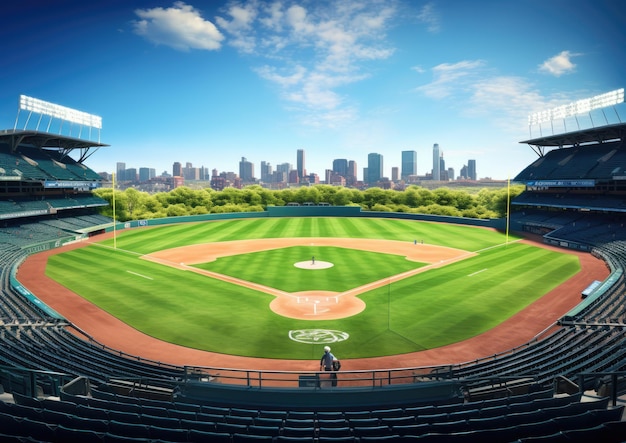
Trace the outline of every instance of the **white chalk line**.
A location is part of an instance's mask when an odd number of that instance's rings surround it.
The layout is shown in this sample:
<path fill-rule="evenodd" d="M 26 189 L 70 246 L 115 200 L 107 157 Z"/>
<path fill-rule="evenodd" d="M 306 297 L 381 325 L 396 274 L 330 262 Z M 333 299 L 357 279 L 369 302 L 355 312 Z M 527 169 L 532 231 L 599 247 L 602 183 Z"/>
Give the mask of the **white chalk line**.
<path fill-rule="evenodd" d="M 125 272 L 141 277 L 145 279 L 152 280 L 153 280 L 153 278 L 148 276 L 143 275 L 129 270 L 128 270 Z"/>
<path fill-rule="evenodd" d="M 475 272 L 468 275 L 468 277 L 471 277 L 481 273 L 488 270 L 488 268 L 486 268 Z"/>

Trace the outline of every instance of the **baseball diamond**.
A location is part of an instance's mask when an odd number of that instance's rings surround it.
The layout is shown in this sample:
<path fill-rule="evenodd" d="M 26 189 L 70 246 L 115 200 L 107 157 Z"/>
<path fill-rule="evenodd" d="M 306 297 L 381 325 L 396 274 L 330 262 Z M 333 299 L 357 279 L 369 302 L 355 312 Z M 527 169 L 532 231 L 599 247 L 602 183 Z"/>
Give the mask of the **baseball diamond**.
<path fill-rule="evenodd" d="M 494 263 L 506 263 L 501 254 L 512 255 L 514 250 L 529 248 L 535 254 L 542 251 L 550 254 L 550 262 L 557 257 L 572 257 L 577 264 L 586 255 L 573 253 L 555 253 L 544 247 L 529 246 L 526 241 L 502 245 L 503 234 L 488 229 L 443 225 L 423 222 L 383 220 L 383 231 L 388 239 L 302 238 L 299 234 L 291 238 L 274 238 L 208 242 L 207 233 L 195 238 L 202 238 L 202 243 L 187 242 L 185 246 L 175 246 L 178 240 L 172 235 L 163 235 L 165 228 L 126 231 L 117 239 L 118 250 L 111 250 L 111 239 L 102 241 L 98 236 L 98 243 L 81 249 L 85 244 L 64 247 L 73 249 L 72 254 L 79 254 L 83 265 L 88 263 L 82 253 L 96 253 L 96 261 L 118 265 L 126 271 L 130 263 L 125 261 L 132 258 L 133 265 L 150 262 L 159 269 L 170 269 L 178 279 L 178 289 L 164 288 L 170 290 L 168 301 L 160 301 L 171 308 L 174 305 L 177 316 L 164 317 L 166 311 L 173 309 L 154 309 L 155 300 L 145 301 L 139 311 L 128 303 L 141 301 L 137 291 L 132 299 L 124 296 L 112 297 L 112 303 L 123 308 L 117 312 L 100 299 L 101 306 L 111 311 L 113 317 L 96 308 L 95 304 L 80 298 L 72 297 L 75 303 L 68 312 L 55 303 L 51 304 L 75 323 L 82 321 L 79 318 L 84 309 L 93 314 L 86 329 L 91 331 L 101 321 L 96 318 L 101 315 L 103 322 L 111 326 L 110 321 L 127 330 L 126 324 L 132 325 L 130 335 L 139 334 L 142 337 L 160 338 L 177 344 L 164 343 L 162 340 L 159 345 L 176 351 L 167 353 L 167 356 L 160 355 L 168 360 L 176 360 L 189 353 L 195 354 L 196 349 L 210 351 L 198 355 L 190 361 L 208 364 L 213 359 L 231 362 L 231 367 L 246 366 L 245 359 L 239 361 L 247 353 L 238 350 L 229 353 L 228 345 L 236 341 L 237 332 L 223 319 L 232 318 L 234 323 L 240 325 L 236 330 L 243 330 L 249 357 L 264 356 L 292 360 L 294 367 L 306 367 L 306 364 L 296 362 L 309 359 L 313 353 L 309 346 L 299 345 L 288 337 L 291 330 L 308 329 L 329 329 L 347 332 L 351 337 L 341 343 L 339 350 L 346 359 L 353 359 L 354 367 L 371 367 L 377 359 L 396 353 L 395 360 L 406 360 L 417 351 L 419 355 L 429 352 L 427 349 L 444 349 L 446 347 L 458 345 L 504 327 L 507 323 L 530 310 L 535 312 L 528 321 L 542 324 L 523 333 L 506 333 L 506 339 L 502 335 L 494 342 L 487 341 L 483 345 L 510 346 L 510 341 L 518 342 L 531 337 L 576 303 L 573 298 L 557 311 L 537 309 L 536 307 L 550 299 L 549 295 L 568 279 L 567 276 L 552 286 L 545 301 L 541 294 L 533 294 L 532 300 L 484 328 L 485 321 L 482 313 L 479 314 L 483 320 L 473 322 L 483 326 L 483 331 L 468 332 L 467 325 L 455 327 L 465 333 L 449 342 L 450 328 L 441 322 L 447 317 L 453 318 L 449 309 L 444 309 L 443 317 L 434 311 L 441 310 L 441 304 L 427 305 L 427 301 L 437 301 L 437 298 L 428 295 L 436 294 L 438 284 L 430 280 L 435 272 L 448 271 L 436 280 L 450 280 L 450 274 L 467 282 L 469 278 L 474 285 L 479 277 L 484 278 L 488 285 L 495 288 L 485 295 L 495 301 L 501 291 L 496 284 L 500 279 L 494 274 L 497 268 Z M 323 248 L 330 244 L 343 246 L 346 251 L 352 251 L 354 254 L 392 252 L 405 262 L 414 263 L 414 269 L 408 272 L 415 275 L 404 275 L 393 271 L 386 277 L 365 283 L 372 285 L 364 291 L 365 284 L 355 284 L 353 289 L 343 291 L 339 299 L 334 291 L 321 292 L 314 290 L 312 294 L 304 289 L 292 292 L 291 296 L 262 295 L 268 288 L 259 291 L 258 287 L 249 293 L 247 287 L 252 284 L 249 279 L 243 284 L 223 281 L 233 278 L 221 273 L 219 279 L 213 275 L 207 279 L 206 271 L 197 267 L 198 264 L 216 264 L 222 259 L 233 259 L 239 256 L 247 257 L 259 251 L 285 251 L 295 244 Z M 219 313 L 216 317 L 220 323 L 211 323 L 209 316 L 203 319 L 195 327 L 191 321 L 199 305 L 193 305 L 194 313 L 186 314 L 177 308 L 188 304 L 186 296 L 180 290 L 181 272 L 187 282 L 198 282 L 205 292 L 208 284 L 226 299 L 227 313 Z M 401 232 L 409 227 L 419 228 L 424 235 L 430 228 L 435 233 L 442 228 L 446 231 L 447 244 L 440 246 L 427 243 L 417 245 L 411 240 L 400 241 L 391 239 L 398 234 L 389 234 L 395 230 L 391 227 L 400 226 Z M 211 222 L 198 225 L 172 226 L 170 229 L 183 232 L 221 230 L 230 225 L 229 231 L 237 224 L 241 228 L 249 222 L 258 227 L 263 225 L 257 220 L 237 221 L 234 225 L 233 222 Z M 202 336 L 204 339 L 189 344 L 158 335 L 173 321 L 173 328 L 187 330 L 190 337 Z M 279 221 L 282 229 L 293 224 L 304 224 L 303 230 L 311 223 L 327 223 L 331 226 L 345 223 L 344 219 L 309 219 Z M 136 284 L 148 285 L 152 289 L 164 285 L 163 279 L 151 280 L 124 272 Z M 404 308 L 393 309 L 395 301 L 408 299 L 409 306 L 418 300 L 425 305 L 419 311 Z M 58 288 L 62 286 L 48 279 L 45 290 L 34 288 L 44 301 L 53 296 L 47 288 Z M 358 222 L 358 231 L 367 233 L 366 225 L 378 227 L 381 221 L 350 220 L 349 223 Z M 431 286 L 431 291 L 415 291 L 418 280 L 432 274 L 426 281 Z M 138 323 L 132 324 L 128 320 L 128 312 L 148 311 Z M 459 309 L 464 314 L 468 309 L 467 292 L 460 290 L 456 297 L 463 303 Z M 570 272 L 571 281 L 582 279 L 574 284 L 584 285 L 589 279 L 580 272 Z M 546 263 L 539 258 L 522 260 L 516 266 L 519 271 L 523 262 L 539 264 L 546 271 Z M 467 245 L 477 249 L 473 253 L 466 249 L 453 248 L 447 245 L 457 240 L 469 249 Z M 111 271 L 118 278 L 118 283 L 106 286 L 104 293 L 119 285 L 121 277 L 115 265 Z M 133 270 L 142 276 L 153 276 L 155 272 L 141 268 Z M 255 326 L 255 318 L 265 325 L 269 320 L 273 334 L 268 334 L 265 326 Z M 65 254 L 57 255 L 64 249 L 53 252 L 49 262 L 53 263 Z M 25 275 L 22 270 L 40 255 L 35 255 L 20 268 L 20 279 Z M 508 268 L 501 277 L 506 279 L 510 292 L 511 276 Z M 251 312 L 248 305 L 251 299 L 257 300 L 259 305 Z M 220 297 L 213 297 L 206 300 L 212 309 Z M 135 348 L 135 340 L 122 339 L 127 347 Z M 141 352 L 152 353 L 153 345 L 143 347 Z M 411 299 L 411 293 L 422 293 L 422 298 Z M 101 334 L 105 342 L 116 334 Z M 480 242 L 468 236 L 468 231 L 481 238 Z M 181 298 L 180 303 L 173 304 L 172 296 Z M 528 282 L 520 291 L 530 292 Z M 368 334 L 354 333 L 364 328 L 369 331 Z M 432 319 L 440 328 L 424 322 Z M 259 349 L 269 349 L 266 354 L 259 355 Z M 140 333 L 135 328 L 143 328 L 147 337 Z M 528 272 L 536 272 L 537 266 L 531 266 Z M 25 278 L 24 284 L 32 284 L 31 279 Z M 449 292 L 452 286 L 445 286 L 444 293 Z M 226 333 L 214 324 L 225 326 Z M 286 265 L 293 269 L 295 260 Z M 154 245 L 154 239 L 159 239 L 159 245 Z M 457 287 L 468 284 L 456 282 Z M 253 346 L 248 345 L 254 335 Z M 390 294 L 394 299 L 389 306 Z M 481 259 L 473 265 L 471 260 Z M 62 267 L 67 268 L 69 262 L 65 262 Z M 345 248 L 351 241 L 353 247 Z M 129 248 L 137 252 L 129 254 Z M 283 274 L 281 272 L 272 272 L 271 274 Z M 445 336 L 448 341 L 440 341 Z M 266 221 L 275 224 L 276 220 Z M 76 292 L 83 293 L 79 287 Z M 482 260 L 488 260 L 488 266 Z M 126 287 L 126 281 L 120 287 Z M 110 259 L 115 255 L 115 262 Z M 391 327 L 386 322 L 391 320 Z M 217 335 L 210 335 L 215 330 Z M 267 362 L 261 363 L 262 368 Z"/>

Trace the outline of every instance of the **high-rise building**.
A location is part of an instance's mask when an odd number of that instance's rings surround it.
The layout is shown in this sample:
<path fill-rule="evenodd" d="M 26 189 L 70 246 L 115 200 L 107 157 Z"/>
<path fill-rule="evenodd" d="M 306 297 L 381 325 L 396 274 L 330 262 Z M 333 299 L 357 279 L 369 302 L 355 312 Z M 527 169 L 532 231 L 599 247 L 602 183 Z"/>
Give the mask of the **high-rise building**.
<path fill-rule="evenodd" d="M 146 182 L 155 177 L 155 168 L 141 167 L 139 169 L 139 181 L 142 182 Z"/>
<path fill-rule="evenodd" d="M 239 176 L 243 183 L 249 183 L 254 181 L 254 167 L 253 163 L 249 161 L 244 157 L 242 157 L 239 166 Z"/>
<path fill-rule="evenodd" d="M 134 182 L 138 180 L 137 173 L 137 169 L 135 168 L 129 168 L 124 171 L 124 180 L 126 181 L 130 181 Z"/>
<path fill-rule="evenodd" d="M 123 162 L 117 162 L 116 165 L 116 178 L 118 181 L 122 181 L 126 180 L 125 176 L 126 164 Z"/>
<path fill-rule="evenodd" d="M 376 153 L 369 153 L 368 156 L 368 166 L 367 183 L 371 186 L 376 184 L 383 176 L 383 155 Z"/>
<path fill-rule="evenodd" d="M 297 172 L 299 181 L 301 184 L 304 180 L 306 174 L 305 159 L 305 154 L 304 149 L 298 149 L 297 152 Z"/>
<path fill-rule="evenodd" d="M 269 183 L 273 181 L 272 180 L 273 169 L 270 163 L 262 160 L 261 165 L 261 169 L 260 173 L 261 177 L 261 181 L 265 183 Z"/>
<path fill-rule="evenodd" d="M 441 172 L 440 157 L 441 157 L 440 152 L 439 146 L 436 142 L 433 146 L 433 152 L 432 175 L 432 179 L 436 181 L 442 180 L 441 179 L 440 170 Z"/>
<path fill-rule="evenodd" d="M 391 176 L 391 180 L 394 182 L 398 182 L 399 180 L 399 169 L 396 165 L 395 167 L 392 167 L 391 172 L 392 172 Z"/>
<path fill-rule="evenodd" d="M 444 181 L 447 181 L 447 171 L 445 162 L 443 154 L 443 152 L 441 152 L 439 165 L 440 165 L 439 169 L 440 173 L 440 179 Z M 445 172 L 446 176 L 444 179 L 443 175 Z"/>
<path fill-rule="evenodd" d="M 468 178 L 471 180 L 477 180 L 476 164 L 476 160 L 472 159 L 471 158 L 468 162 L 467 168 Z"/>
<path fill-rule="evenodd" d="M 413 150 L 411 151 L 402 151 L 401 164 L 401 180 L 407 180 L 408 176 L 417 174 L 417 152 Z"/>
<path fill-rule="evenodd" d="M 288 174 L 288 183 L 292 184 L 296 184 L 300 183 L 298 175 L 298 170 L 296 169 L 292 170 L 290 170 Z"/>
<path fill-rule="evenodd" d="M 279 164 L 276 166 L 276 170 L 278 173 L 282 173 L 289 174 L 289 173 L 293 168 L 292 169 L 292 164 L 288 163 L 281 163 L 283 164 Z"/>
<path fill-rule="evenodd" d="M 346 159 L 337 159 L 333 160 L 333 166 L 332 171 L 341 176 L 345 178 L 346 178 L 348 171 L 348 160 Z"/>
<path fill-rule="evenodd" d="M 353 186 L 357 181 L 357 165 L 356 161 L 352 160 L 349 160 L 348 165 L 348 169 L 346 177 L 346 184 L 349 186 Z"/>
<path fill-rule="evenodd" d="M 459 177 L 461 179 L 467 179 L 469 178 L 468 169 L 467 165 L 465 165 L 461 168 L 460 172 Z"/>
<path fill-rule="evenodd" d="M 179 162 L 174 162 L 173 165 L 172 171 L 172 175 L 176 177 L 177 176 L 182 176 L 182 164 Z"/>

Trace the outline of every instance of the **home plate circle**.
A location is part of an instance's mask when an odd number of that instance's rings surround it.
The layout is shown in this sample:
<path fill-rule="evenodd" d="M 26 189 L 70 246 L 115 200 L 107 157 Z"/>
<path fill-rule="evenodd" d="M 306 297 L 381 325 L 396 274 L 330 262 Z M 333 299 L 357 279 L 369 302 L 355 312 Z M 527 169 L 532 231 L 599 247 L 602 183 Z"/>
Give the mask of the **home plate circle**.
<path fill-rule="evenodd" d="M 325 269 L 330 268 L 334 266 L 334 264 L 330 262 L 316 260 L 314 261 L 309 260 L 311 261 L 303 261 L 294 263 L 294 266 L 298 268 L 305 269 Z"/>

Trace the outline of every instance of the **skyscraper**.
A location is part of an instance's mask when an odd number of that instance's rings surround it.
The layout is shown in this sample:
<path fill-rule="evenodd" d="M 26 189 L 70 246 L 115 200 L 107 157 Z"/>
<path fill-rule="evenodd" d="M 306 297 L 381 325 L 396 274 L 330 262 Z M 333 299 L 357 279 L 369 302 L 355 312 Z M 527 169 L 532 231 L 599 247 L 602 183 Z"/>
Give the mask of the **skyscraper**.
<path fill-rule="evenodd" d="M 467 166 L 468 172 L 468 178 L 471 180 L 477 180 L 476 164 L 476 160 L 472 159 L 471 159 L 469 160 L 468 161 L 468 168 Z"/>
<path fill-rule="evenodd" d="M 417 155 L 416 151 L 402 151 L 401 164 L 401 180 L 407 180 L 408 176 L 417 174 Z"/>
<path fill-rule="evenodd" d="M 347 185 L 351 186 L 355 184 L 357 181 L 357 165 L 356 161 L 352 160 L 349 160 L 348 165 L 348 169 L 346 179 Z"/>
<path fill-rule="evenodd" d="M 181 177 L 182 175 L 182 166 L 180 162 L 174 162 L 173 164 L 172 171 L 172 175 Z"/>
<path fill-rule="evenodd" d="M 297 152 L 297 172 L 299 180 L 302 184 L 304 178 L 306 174 L 305 159 L 305 153 L 303 149 L 298 149 Z"/>
<path fill-rule="evenodd" d="M 333 166 L 332 170 L 337 174 L 345 178 L 347 178 L 348 168 L 348 160 L 346 159 L 337 159 L 333 160 Z"/>
<path fill-rule="evenodd" d="M 441 172 L 440 159 L 440 151 L 439 146 L 436 142 L 433 146 L 433 150 L 432 177 L 433 180 L 438 181 L 441 179 L 440 170 Z"/>
<path fill-rule="evenodd" d="M 262 160 L 261 165 L 261 171 L 260 173 L 261 177 L 261 181 L 267 183 L 271 182 L 272 180 L 273 169 L 270 163 Z"/>
<path fill-rule="evenodd" d="M 397 182 L 399 179 L 399 168 L 396 166 L 395 165 L 392 169 L 391 179 L 393 182 Z"/>
<path fill-rule="evenodd" d="M 368 170 L 367 183 L 371 186 L 376 184 L 383 176 L 383 155 L 376 153 L 369 153 L 368 156 Z"/>
<path fill-rule="evenodd" d="M 242 157 L 239 166 L 239 176 L 244 183 L 253 182 L 254 180 L 254 167 L 253 163 L 249 161 L 244 157 Z"/>
<path fill-rule="evenodd" d="M 116 165 L 116 179 L 119 181 L 123 181 L 125 180 L 125 176 L 126 164 L 123 162 L 117 162 Z"/>

